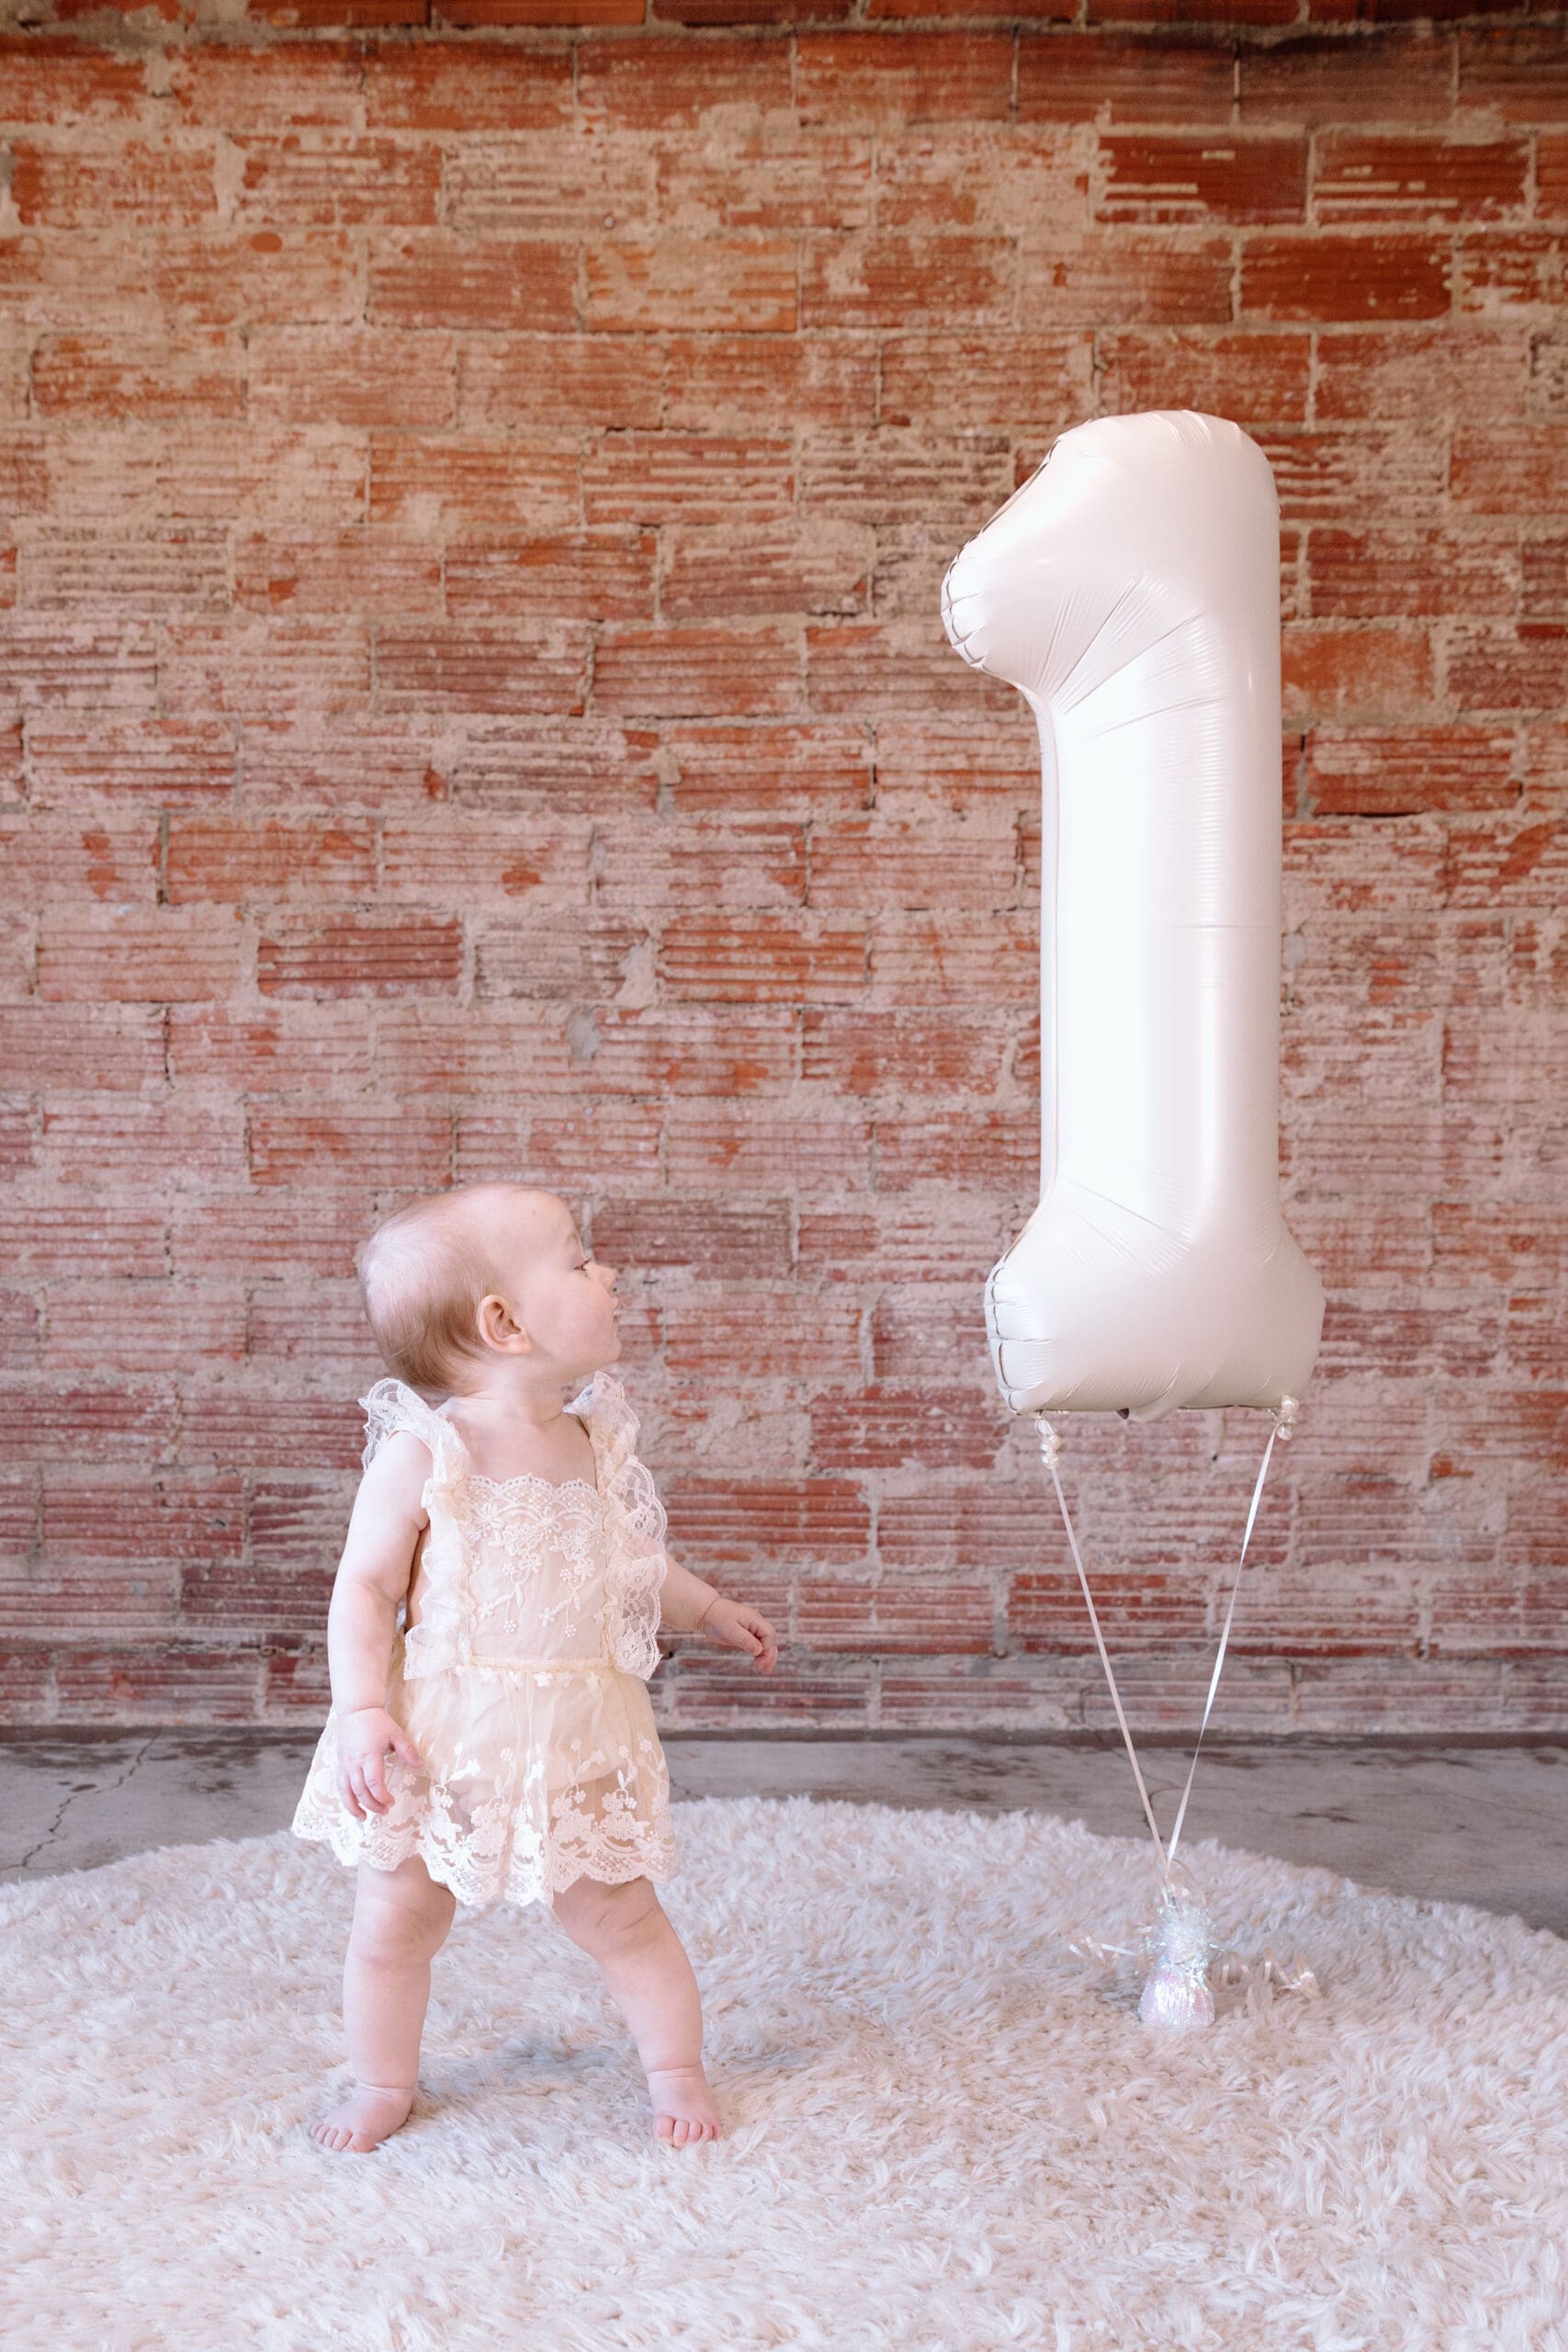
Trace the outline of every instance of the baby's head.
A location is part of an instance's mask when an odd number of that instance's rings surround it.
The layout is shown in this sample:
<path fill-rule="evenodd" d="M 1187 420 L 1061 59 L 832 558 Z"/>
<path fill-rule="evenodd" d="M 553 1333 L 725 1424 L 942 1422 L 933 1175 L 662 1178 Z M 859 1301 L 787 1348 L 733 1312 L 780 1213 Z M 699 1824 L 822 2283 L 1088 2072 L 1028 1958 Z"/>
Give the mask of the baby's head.
<path fill-rule="evenodd" d="M 592 1260 L 579 1240 L 577 1221 L 559 1196 L 525 1183 L 495 1182 L 456 1187 L 412 1202 L 379 1226 L 357 1252 L 355 1262 L 367 1317 L 389 1371 L 436 1401 L 522 1374 L 534 1385 L 564 1386 L 615 1361 L 620 1350 L 612 1268 Z"/>

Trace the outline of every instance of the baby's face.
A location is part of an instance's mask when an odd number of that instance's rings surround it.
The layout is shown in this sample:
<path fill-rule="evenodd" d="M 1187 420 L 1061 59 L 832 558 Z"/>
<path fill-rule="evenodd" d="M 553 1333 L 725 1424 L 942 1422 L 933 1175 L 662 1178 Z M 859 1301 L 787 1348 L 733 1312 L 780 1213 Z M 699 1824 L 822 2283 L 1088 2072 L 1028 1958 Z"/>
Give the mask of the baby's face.
<path fill-rule="evenodd" d="M 617 1359 L 621 1347 L 615 1288 L 616 1269 L 589 1257 L 581 1243 L 576 1220 L 565 1203 L 547 1193 L 521 1193 L 502 1211 L 493 1239 L 496 1261 L 513 1316 L 531 1339 L 536 1355 L 558 1364 L 563 1381 L 583 1375 Z"/>

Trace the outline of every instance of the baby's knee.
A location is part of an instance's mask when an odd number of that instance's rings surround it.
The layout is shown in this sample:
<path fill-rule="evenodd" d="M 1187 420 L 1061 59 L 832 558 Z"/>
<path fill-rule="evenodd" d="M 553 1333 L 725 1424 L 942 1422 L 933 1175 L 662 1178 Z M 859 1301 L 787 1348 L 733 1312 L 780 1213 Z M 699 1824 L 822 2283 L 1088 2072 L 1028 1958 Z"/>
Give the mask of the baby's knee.
<path fill-rule="evenodd" d="M 657 1894 L 646 1875 L 615 1885 L 581 1877 L 554 1894 L 551 1905 L 570 1937 L 586 1950 L 597 1951 L 639 1936 L 659 1908 Z"/>
<path fill-rule="evenodd" d="M 432 1957 L 445 1940 L 455 1913 L 456 1900 L 450 1890 L 430 1878 L 421 1866 L 416 1871 L 405 1864 L 389 1872 L 361 1863 L 359 1885 L 351 1933 L 352 1949 L 360 1960 L 404 1962 Z"/>

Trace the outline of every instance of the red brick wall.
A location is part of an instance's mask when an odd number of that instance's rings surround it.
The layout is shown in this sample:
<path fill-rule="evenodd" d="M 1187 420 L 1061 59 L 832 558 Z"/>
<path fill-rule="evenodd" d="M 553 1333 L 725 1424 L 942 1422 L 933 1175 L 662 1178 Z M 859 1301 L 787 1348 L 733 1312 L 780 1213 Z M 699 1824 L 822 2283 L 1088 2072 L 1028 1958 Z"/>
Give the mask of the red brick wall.
<path fill-rule="evenodd" d="M 324 1616 L 362 1441 L 355 1396 L 375 1374 L 350 1270 L 355 1241 L 411 1190 L 509 1173 L 563 1190 L 629 1294 L 626 1372 L 682 1559 L 765 1607 L 787 1637 L 774 1679 L 679 1645 L 653 1686 L 670 1726 L 1047 1728 L 1111 1720 L 1033 1447 L 991 1384 L 980 1287 L 1036 1193 L 1038 765 L 1022 706 L 949 652 L 937 612 L 944 565 L 1064 429 L 1092 414 L 1188 405 L 1235 417 L 1267 451 L 1281 494 L 1287 889 L 1283 1164 L 1292 1221 L 1331 1287 L 1322 1369 L 1264 1510 L 1217 1728 L 1559 1730 L 1568 1722 L 1562 1525 L 1568 590 L 1568 37 L 1563 19 L 1343 27 L 1269 6 L 1166 32 L 1076 19 L 909 26 L 909 6 L 613 5 L 579 29 L 559 6 L 258 10 L 228 35 L 148 11 L 14 33 L 0 45 L 6 206 L 0 219 L 0 751 L 5 782 L 3 1713 L 15 1723 L 317 1722 L 326 1703 Z M 1175 1732 L 1196 1722 L 1264 1418 L 1185 1414 L 1155 1430 L 1066 1419 L 1067 1470 L 1138 1721 Z"/>

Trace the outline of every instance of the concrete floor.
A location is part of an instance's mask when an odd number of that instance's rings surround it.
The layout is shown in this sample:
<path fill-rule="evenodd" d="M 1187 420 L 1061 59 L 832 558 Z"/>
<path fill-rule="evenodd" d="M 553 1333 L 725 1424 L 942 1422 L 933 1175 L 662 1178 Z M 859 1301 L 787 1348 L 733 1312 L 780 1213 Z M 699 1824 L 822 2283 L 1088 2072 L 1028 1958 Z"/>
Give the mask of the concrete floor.
<path fill-rule="evenodd" d="M 1508 1912 L 1568 1937 L 1568 1746 L 1300 1740 L 1204 1742 L 1183 1834 L 1337 1871 L 1364 1884 Z M 100 1734 L 73 1729 L 0 1732 L 0 1881 L 28 1880 L 98 1865 L 153 1847 L 264 1834 L 288 1826 L 315 1736 L 271 1729 L 173 1729 Z M 674 1795 L 795 1794 L 992 1811 L 1031 1805 L 1113 1835 L 1147 1836 L 1131 1770 L 1120 1742 L 957 1737 L 667 1736 L 663 1738 Z M 1138 1749 L 1163 1834 L 1169 1834 L 1191 1748 L 1146 1743 Z"/>

